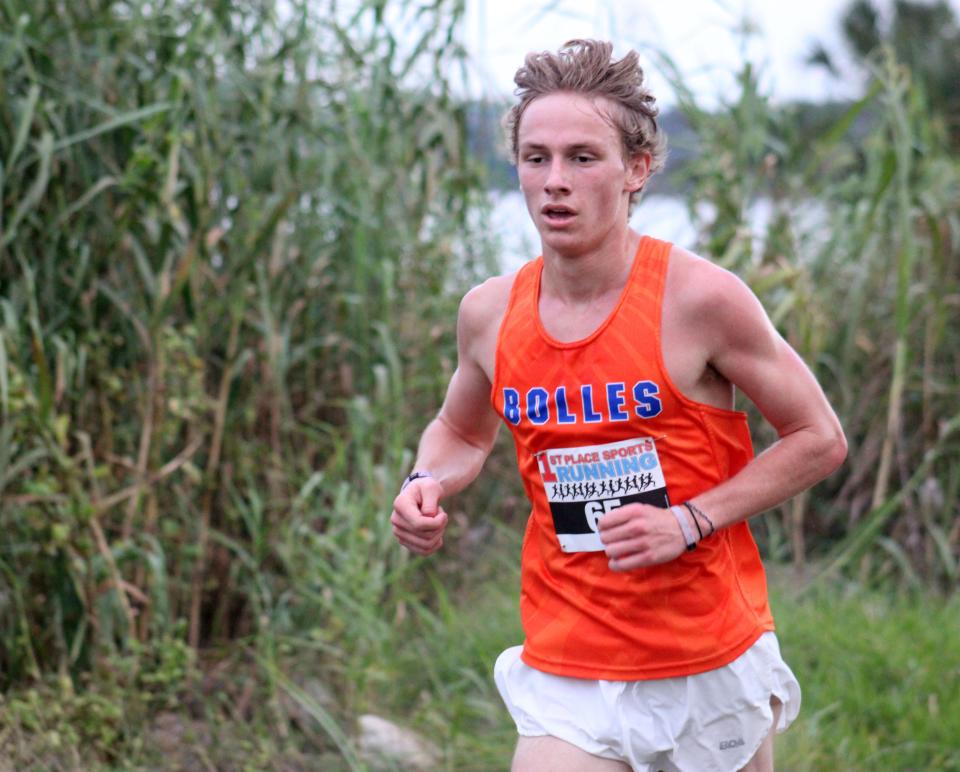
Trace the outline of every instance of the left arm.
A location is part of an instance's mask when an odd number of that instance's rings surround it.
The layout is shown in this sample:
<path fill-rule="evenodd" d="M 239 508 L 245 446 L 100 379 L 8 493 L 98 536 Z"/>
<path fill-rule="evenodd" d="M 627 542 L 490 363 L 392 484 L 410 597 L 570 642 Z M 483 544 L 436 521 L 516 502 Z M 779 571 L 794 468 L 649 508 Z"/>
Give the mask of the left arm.
<path fill-rule="evenodd" d="M 695 497 L 691 502 L 709 515 L 718 529 L 746 519 L 779 504 L 810 487 L 834 471 L 845 460 L 847 448 L 841 425 L 815 377 L 800 357 L 778 333 L 755 296 L 739 279 L 711 265 L 714 274 L 707 299 L 711 308 L 704 311 L 710 349 L 709 364 L 727 380 L 742 390 L 776 431 L 779 439 L 755 458 L 733 477 Z"/>
<path fill-rule="evenodd" d="M 693 498 L 690 503 L 706 514 L 717 530 L 746 519 L 779 504 L 815 484 L 835 470 L 846 457 L 846 443 L 840 423 L 811 371 L 773 326 L 755 295 L 736 276 L 705 261 L 696 259 L 686 265 L 682 293 L 676 300 L 683 309 L 679 323 L 696 333 L 690 337 L 690 347 L 696 350 L 696 367 L 702 372 L 710 368 L 746 394 L 776 431 L 779 439 L 732 477 Z M 625 571 L 673 560 L 685 550 L 685 540 L 673 512 L 644 505 L 630 505 L 607 514 L 600 520 L 600 530 L 612 570 Z M 701 529 L 707 534 L 710 525 L 701 520 Z"/>

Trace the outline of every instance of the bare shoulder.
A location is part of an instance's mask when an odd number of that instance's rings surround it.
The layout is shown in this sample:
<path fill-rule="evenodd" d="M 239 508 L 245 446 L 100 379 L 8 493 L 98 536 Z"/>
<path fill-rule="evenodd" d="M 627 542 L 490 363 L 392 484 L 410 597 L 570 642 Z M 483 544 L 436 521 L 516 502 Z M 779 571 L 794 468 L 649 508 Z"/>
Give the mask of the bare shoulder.
<path fill-rule="evenodd" d="M 774 330 L 758 298 L 742 279 L 730 271 L 687 250 L 674 246 L 671 252 L 665 295 L 665 313 L 677 323 L 697 328 L 698 332 L 714 343 L 710 348 L 739 343 L 759 343 Z"/>
<path fill-rule="evenodd" d="M 461 333 L 472 335 L 485 335 L 491 328 L 498 330 L 509 301 L 510 294 L 516 274 L 511 273 L 490 278 L 468 291 L 461 301 L 459 312 L 459 326 Z"/>
<path fill-rule="evenodd" d="M 470 290 L 461 301 L 458 320 L 458 348 L 461 367 L 477 366 L 492 384 L 497 340 L 501 323 L 507 308 L 516 273 L 490 278 Z"/>
<path fill-rule="evenodd" d="M 671 250 L 667 282 L 670 301 L 685 305 L 690 304 L 695 308 L 713 304 L 719 301 L 733 302 L 742 301 L 745 297 L 754 298 L 753 293 L 741 279 L 730 271 L 690 251 L 674 245 Z"/>

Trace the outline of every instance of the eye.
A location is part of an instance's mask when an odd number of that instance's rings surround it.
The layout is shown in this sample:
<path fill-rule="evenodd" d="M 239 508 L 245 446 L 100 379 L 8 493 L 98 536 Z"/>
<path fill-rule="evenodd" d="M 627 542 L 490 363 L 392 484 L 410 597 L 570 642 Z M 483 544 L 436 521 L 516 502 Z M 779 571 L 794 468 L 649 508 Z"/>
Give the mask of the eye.
<path fill-rule="evenodd" d="M 545 160 L 543 155 L 537 154 L 532 154 L 534 155 L 529 155 L 524 158 L 525 162 L 533 164 L 540 164 Z"/>
<path fill-rule="evenodd" d="M 594 160 L 593 156 L 581 153 L 575 156 L 575 162 L 582 164 L 588 163 Z"/>

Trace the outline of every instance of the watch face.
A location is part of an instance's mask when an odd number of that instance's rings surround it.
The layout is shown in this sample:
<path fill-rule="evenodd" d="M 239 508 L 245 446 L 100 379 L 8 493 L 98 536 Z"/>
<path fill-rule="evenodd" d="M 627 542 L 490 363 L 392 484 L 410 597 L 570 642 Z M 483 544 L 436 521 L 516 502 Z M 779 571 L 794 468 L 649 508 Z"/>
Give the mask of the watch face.
<path fill-rule="evenodd" d="M 400 490 L 402 491 L 413 481 L 417 479 L 424 478 L 428 478 L 433 476 L 428 472 L 422 472 L 418 471 L 414 472 L 407 476 L 402 485 Z"/>

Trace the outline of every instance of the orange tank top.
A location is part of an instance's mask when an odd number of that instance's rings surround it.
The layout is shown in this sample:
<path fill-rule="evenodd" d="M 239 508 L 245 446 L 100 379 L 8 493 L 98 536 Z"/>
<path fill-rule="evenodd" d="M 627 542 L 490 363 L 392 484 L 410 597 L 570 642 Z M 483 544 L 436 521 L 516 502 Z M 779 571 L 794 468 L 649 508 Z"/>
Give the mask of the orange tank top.
<path fill-rule="evenodd" d="M 529 666 L 558 675 L 611 680 L 634 680 L 682 676 L 717 668 L 734 660 L 773 625 L 761 560 L 746 522 L 722 529 L 670 563 L 625 573 L 612 572 L 595 528 L 600 514 L 635 501 L 665 507 L 690 499 L 737 473 L 754 455 L 745 414 L 695 402 L 681 394 L 668 377 L 660 347 L 661 305 L 671 244 L 646 237 L 640 242 L 628 282 L 614 311 L 587 339 L 564 343 L 553 339 L 542 326 L 538 310 L 543 257 L 525 264 L 517 273 L 498 339 L 491 402 L 513 434 L 521 476 L 532 507 L 522 546 L 521 615 L 526 638 L 522 658 Z"/>

